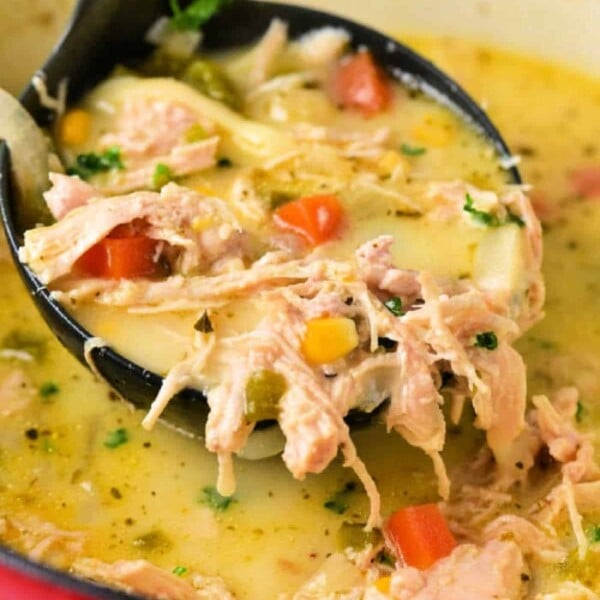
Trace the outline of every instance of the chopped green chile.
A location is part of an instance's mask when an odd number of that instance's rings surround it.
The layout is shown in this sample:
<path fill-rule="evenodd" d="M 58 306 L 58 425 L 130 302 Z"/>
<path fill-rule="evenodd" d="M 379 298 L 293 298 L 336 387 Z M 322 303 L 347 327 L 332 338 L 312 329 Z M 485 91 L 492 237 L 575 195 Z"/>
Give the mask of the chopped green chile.
<path fill-rule="evenodd" d="M 154 189 L 159 190 L 173 180 L 173 174 L 170 168 L 166 165 L 162 163 L 158 163 L 155 168 L 152 180 L 152 186 Z"/>
<path fill-rule="evenodd" d="M 223 103 L 233 108 L 239 107 L 239 99 L 232 85 L 219 67 L 210 61 L 200 59 L 196 59 L 186 67 L 181 76 L 182 80 L 193 87 L 200 92 L 213 99 Z"/>
<path fill-rule="evenodd" d="M 280 374 L 270 370 L 264 369 L 253 372 L 250 376 L 246 385 L 246 417 L 249 422 L 254 422 L 277 419 L 279 415 L 279 402 L 288 387 L 285 378 Z"/>
<path fill-rule="evenodd" d="M 339 515 L 343 514 L 350 508 L 350 496 L 355 492 L 356 488 L 355 482 L 351 481 L 345 484 L 343 488 L 334 493 L 323 505 L 323 507 Z"/>
<path fill-rule="evenodd" d="M 338 531 L 336 543 L 339 549 L 351 548 L 358 551 L 370 544 L 374 547 L 380 544 L 383 540 L 381 532 L 377 529 L 373 529 L 369 531 L 365 531 L 365 523 L 356 523 L 344 522 Z"/>

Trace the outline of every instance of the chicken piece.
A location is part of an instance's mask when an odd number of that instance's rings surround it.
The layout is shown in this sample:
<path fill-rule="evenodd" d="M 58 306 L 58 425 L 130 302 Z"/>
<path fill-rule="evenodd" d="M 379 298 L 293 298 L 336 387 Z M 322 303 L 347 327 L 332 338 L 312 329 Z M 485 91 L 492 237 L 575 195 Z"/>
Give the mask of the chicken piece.
<path fill-rule="evenodd" d="M 141 594 L 148 598 L 156 600 L 233 600 L 233 595 L 229 592 L 220 578 L 210 578 L 198 576 L 191 577 L 192 583 L 155 566 L 146 560 L 122 560 L 109 564 L 96 559 L 84 558 L 73 563 L 72 569 L 75 573 L 83 577 L 118 587 L 129 593 Z"/>
<path fill-rule="evenodd" d="M 76 176 L 71 176 L 52 172 L 48 175 L 53 187 L 44 193 L 44 198 L 53 216 L 58 220 L 62 219 L 65 215 L 74 209 L 87 204 L 91 199 L 100 197 L 103 195 L 89 184 Z"/>
<path fill-rule="evenodd" d="M 391 595 L 396 600 L 519 600 L 522 596 L 523 586 L 521 575 L 526 570 L 521 552 L 515 543 L 494 540 L 486 543 L 482 548 L 469 544 L 459 545 L 449 556 L 438 561 L 429 570 L 420 572 L 412 567 L 401 568 L 392 575 L 391 586 Z"/>
<path fill-rule="evenodd" d="M 0 371 L 0 415 L 6 417 L 25 410 L 31 403 L 37 392 L 33 386 L 29 378 L 24 371 L 18 368 L 3 369 L 3 367 Z"/>
<path fill-rule="evenodd" d="M 356 256 L 360 276 L 372 290 L 386 292 L 391 295 L 401 297 L 405 306 L 411 306 L 420 295 L 421 289 L 417 271 L 393 268 L 390 248 L 394 241 L 392 236 L 380 236 L 367 242 L 357 249 Z"/>
<path fill-rule="evenodd" d="M 182 250 L 178 266 L 182 272 L 186 273 L 201 265 L 203 257 L 207 252 L 214 253 L 216 248 L 206 248 L 200 243 L 203 232 L 197 234 L 193 224 L 199 220 L 211 223 L 224 233 L 219 237 L 226 238 L 240 234 L 238 226 L 222 200 L 206 197 L 189 189 L 168 183 L 160 192 L 137 192 L 127 196 L 103 198 L 72 211 L 56 224 L 27 231 L 25 235 L 25 242 L 19 253 L 20 260 L 30 265 L 43 283 L 49 283 L 71 271 L 75 262 L 90 248 L 105 237 L 118 225 L 130 223 L 137 219 L 144 221 L 148 226 L 145 236 L 164 241 Z M 222 224 L 229 225 L 225 231 L 221 229 Z"/>

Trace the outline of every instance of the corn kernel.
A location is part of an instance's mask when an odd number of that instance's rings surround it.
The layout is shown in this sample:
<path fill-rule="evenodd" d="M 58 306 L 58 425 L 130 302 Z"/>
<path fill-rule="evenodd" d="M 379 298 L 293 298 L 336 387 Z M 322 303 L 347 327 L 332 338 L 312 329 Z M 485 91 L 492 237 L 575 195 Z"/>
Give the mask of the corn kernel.
<path fill-rule="evenodd" d="M 340 317 L 318 318 L 308 321 L 306 325 L 306 332 L 302 344 L 302 350 L 308 361 L 314 364 L 323 364 L 332 362 L 343 357 L 358 346 L 358 336 L 355 324 L 352 319 Z"/>
<path fill-rule="evenodd" d="M 390 576 L 383 576 L 376 580 L 374 584 L 376 589 L 380 592 L 384 594 L 389 594 L 390 590 L 390 586 L 391 580 Z"/>
<path fill-rule="evenodd" d="M 80 145 L 86 142 L 90 132 L 91 120 L 89 113 L 81 109 L 74 109 L 65 114 L 60 121 L 59 126 L 59 137 L 64 144 L 71 145 Z"/>
<path fill-rule="evenodd" d="M 428 116 L 417 125 L 413 129 L 411 133 L 413 138 L 424 145 L 432 147 L 443 147 L 449 144 L 452 140 L 456 133 L 456 124 L 447 116 L 437 115 L 433 114 Z"/>
<path fill-rule="evenodd" d="M 192 222 L 192 229 L 196 232 L 200 233 L 200 232 L 204 231 L 214 225 L 214 221 L 211 215 L 206 216 L 202 216 L 194 218 Z"/>
<path fill-rule="evenodd" d="M 193 185 L 193 189 L 198 192 L 204 195 L 209 196 L 214 196 L 216 195 L 215 191 L 208 183 L 202 182 Z"/>
<path fill-rule="evenodd" d="M 410 166 L 407 161 L 396 151 L 392 150 L 388 150 L 381 157 L 377 165 L 377 171 L 380 176 L 384 177 L 388 177 L 397 173 L 404 177 L 408 175 Z"/>
<path fill-rule="evenodd" d="M 206 130 L 199 124 L 194 124 L 184 133 L 184 138 L 187 143 L 194 143 L 202 140 L 208 138 Z"/>

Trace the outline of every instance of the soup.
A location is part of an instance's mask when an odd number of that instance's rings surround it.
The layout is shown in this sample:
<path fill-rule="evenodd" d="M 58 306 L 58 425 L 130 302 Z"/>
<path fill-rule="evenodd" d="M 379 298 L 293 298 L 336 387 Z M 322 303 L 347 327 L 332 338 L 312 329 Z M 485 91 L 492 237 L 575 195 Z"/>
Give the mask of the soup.
<path fill-rule="evenodd" d="M 19 302 L 22 293 L 9 266 L 3 263 L 6 301 L 15 315 L 4 324 L 5 390 L 23 387 L 16 406 L 6 408 L 3 447 L 5 478 L 1 499 L 6 515 L 5 541 L 46 560 L 90 575 L 90 564 L 77 559 L 89 555 L 108 563 L 121 559 L 144 558 L 188 581 L 197 573 L 221 577 L 239 597 L 270 597 L 304 588 L 305 597 L 324 595 L 317 576 L 308 587 L 305 582 L 320 568 L 329 575 L 324 583 L 337 592 L 365 586 L 364 573 L 339 552 L 351 542 L 361 548 L 366 542 L 344 523 L 365 523 L 369 514 L 369 501 L 349 472 L 335 461 L 325 472 L 294 482 L 277 457 L 256 462 L 236 461 L 238 486 L 232 501 L 215 493 L 216 463 L 201 445 L 159 425 L 151 434 L 139 429 L 141 415 L 108 398 L 108 392 L 60 350 L 40 326 L 23 328 L 14 323 L 36 317 Z M 547 316 L 520 344 L 529 366 L 531 392 L 554 392 L 563 385 L 577 385 L 582 392 L 576 416 L 577 427 L 585 430 L 595 423 L 597 341 L 593 327 L 594 294 L 587 286 L 593 279 L 595 204 L 584 200 L 566 202 L 578 194 L 570 172 L 593 163 L 593 124 L 600 116 L 597 83 L 564 70 L 455 41 L 417 39 L 413 43 L 430 54 L 443 53 L 450 71 L 458 64 L 466 85 L 481 85 L 492 98 L 492 114 L 515 148 L 521 147 L 525 179 L 543 181 L 536 205 L 548 225 L 546 273 L 549 289 Z M 358 452 L 377 484 L 386 516 L 401 507 L 437 501 L 437 484 L 428 458 L 396 435 L 385 435 L 382 426 L 370 426 L 352 433 Z M 564 579 L 576 579 L 594 589 L 592 549 L 580 562 L 564 510 L 556 520 L 564 549 L 550 545 L 542 558 L 512 531 L 503 532 L 517 539 L 527 556 L 517 593 L 534 597 L 537 592 L 556 589 Z M 443 457 L 453 480 L 453 494 L 445 511 L 462 542 L 474 533 L 463 528 L 470 520 L 458 511 L 472 500 L 469 490 L 485 485 L 475 467 L 484 434 L 472 426 L 473 415 L 466 413 L 461 424 L 450 428 Z M 555 461 L 539 455 L 523 492 L 517 488 L 493 497 L 489 514 L 480 506 L 476 512 L 486 523 L 501 513 L 526 516 L 561 478 Z M 445 276 L 471 275 L 473 262 L 458 247 L 449 258 L 418 251 L 430 229 L 421 233 L 413 217 L 398 217 L 397 226 L 406 230 L 416 249 L 413 256 L 395 255 L 402 267 L 426 268 Z M 140 345 L 119 337 L 110 321 L 114 311 L 96 312 L 97 307 L 77 307 L 78 316 L 131 357 Z M 577 112 L 568 114 L 570 131 L 581 141 L 581 156 L 570 165 L 563 165 L 560 133 L 543 125 L 557 120 L 555 112 L 574 105 Z M 385 595 L 389 581 L 385 576 L 389 556 L 378 552 L 375 570 L 378 579 L 369 585 Z M 594 508 L 583 502 L 584 487 L 578 486 L 578 508 L 585 513 L 584 532 L 594 542 Z M 129 317 L 137 341 L 157 334 L 149 329 L 157 317 Z M 493 158 L 484 156 L 482 170 L 490 169 L 486 185 L 500 190 L 504 179 Z M 549 115 L 536 113 L 539 123 L 528 114 L 525 128 L 519 120 L 526 100 L 549 111 Z M 461 237 L 477 251 L 487 230 L 468 228 Z M 377 213 L 358 216 L 372 228 L 366 235 L 382 234 L 390 225 L 378 223 Z M 530 82 L 515 105 L 504 91 L 525 81 Z M 582 266 L 565 274 L 560 263 L 566 254 Z M 347 252 L 340 239 L 326 249 L 335 257 Z M 486 144 L 467 128 L 460 133 L 481 149 Z M 196 320 L 175 318 L 172 328 L 182 327 L 183 335 Z M 227 185 L 226 176 L 216 170 L 213 180 L 199 185 Z M 448 175 L 469 179 L 471 172 L 463 170 L 459 167 Z M 574 316 L 571 305 L 575 295 L 583 309 Z M 426 161 L 435 153 L 429 150 L 413 162 Z M 347 243 L 354 248 L 365 240 L 350 237 Z M 566 276 L 574 278 L 567 290 L 562 282 Z M 55 534 L 51 545 L 43 545 L 49 534 Z M 474 165 L 473 155 L 466 155 L 466 165 Z M 152 366 L 165 365 L 158 354 Z M 521 232 L 516 223 L 505 230 Z M 434 234 L 443 240 L 443 227 Z M 139 353 L 139 361 L 153 359 Z M 23 472 L 33 473 L 24 481 Z"/>

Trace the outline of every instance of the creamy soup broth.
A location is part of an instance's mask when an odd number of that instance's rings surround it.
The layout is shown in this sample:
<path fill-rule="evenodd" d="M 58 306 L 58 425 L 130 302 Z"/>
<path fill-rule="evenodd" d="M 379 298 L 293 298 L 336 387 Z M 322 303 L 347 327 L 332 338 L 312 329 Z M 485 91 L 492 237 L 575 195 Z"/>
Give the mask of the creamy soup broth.
<path fill-rule="evenodd" d="M 60 347 L 37 316 L 8 259 L 0 262 L 3 311 L 0 333 L 3 348 L 28 350 L 37 359 L 30 363 L 3 353 L 0 372 L 20 367 L 33 381 L 32 402 L 26 409 L 4 416 L 0 439 L 0 512 L 25 522 L 35 519 L 52 522 L 62 529 L 83 531 L 85 553 L 109 562 L 122 558 L 145 558 L 168 570 L 182 565 L 191 571 L 222 576 L 239 598 L 268 598 L 297 589 L 339 545 L 336 537 L 343 521 L 365 522 L 369 504 L 360 487 L 345 496 L 349 508 L 340 516 L 323 506 L 354 477 L 338 463 L 302 482 L 293 480 L 278 457 L 258 462 L 236 460 L 238 484 L 233 503 L 222 511 L 209 504 L 204 489 L 215 484 L 216 460 L 201 444 L 159 424 L 150 434 L 138 426 L 143 415 L 122 403 Z M 600 225 L 600 203 L 577 199 L 568 184 L 572 169 L 600 161 L 600 83 L 584 74 L 459 40 L 416 38 L 409 41 L 454 76 L 485 105 L 514 152 L 521 154 L 524 179 L 534 185 L 545 222 L 545 273 L 548 290 L 545 319 L 519 342 L 528 367 L 530 393 L 549 391 L 563 384 L 577 385 L 582 393 L 581 425 L 592 433 L 598 424 L 600 383 L 600 299 L 600 251 L 596 242 Z M 358 429 L 353 435 L 359 452 L 377 482 L 382 496 L 384 514 L 404 505 L 437 500 L 437 487 L 428 458 L 396 436 L 387 436 L 381 428 Z M 165 321 L 154 325 L 148 317 L 132 317 L 127 339 L 120 338 L 111 311 L 101 312 L 95 307 L 75 313 L 95 332 L 110 339 L 136 359 L 135 346 L 147 345 L 147 334 L 160 337 Z M 473 458 L 482 441 L 482 434 L 469 426 L 470 414 L 464 423 L 450 431 L 444 455 L 451 473 Z M 594 555 L 581 565 L 571 556 L 564 567 L 544 571 L 534 579 L 532 589 L 545 589 L 553 579 L 576 575 L 600 593 L 600 584 L 593 574 Z M 502 173 L 491 170 L 489 156 L 477 175 L 469 172 L 481 151 L 472 140 L 448 175 L 482 178 L 492 187 Z M 112 433 L 121 428 L 128 432 L 128 441 L 115 448 L 105 446 Z M 168 316 L 183 337 L 192 319 L 185 316 Z M 445 269 L 443 261 L 420 265 L 421 253 L 408 266 Z M 374 233 L 389 225 L 378 222 L 380 215 L 366 215 Z M 58 553 L 45 558 L 68 569 L 68 561 Z M 160 352 L 146 363 L 155 368 L 164 363 Z M 164 343 L 171 356 L 177 353 L 177 340 Z M 201 183 L 219 188 L 228 181 L 215 179 Z M 434 156 L 422 169 L 438 169 Z M 586 528 L 594 524 L 593 515 L 587 515 Z M 23 551 L 23 542 L 11 540 Z"/>

